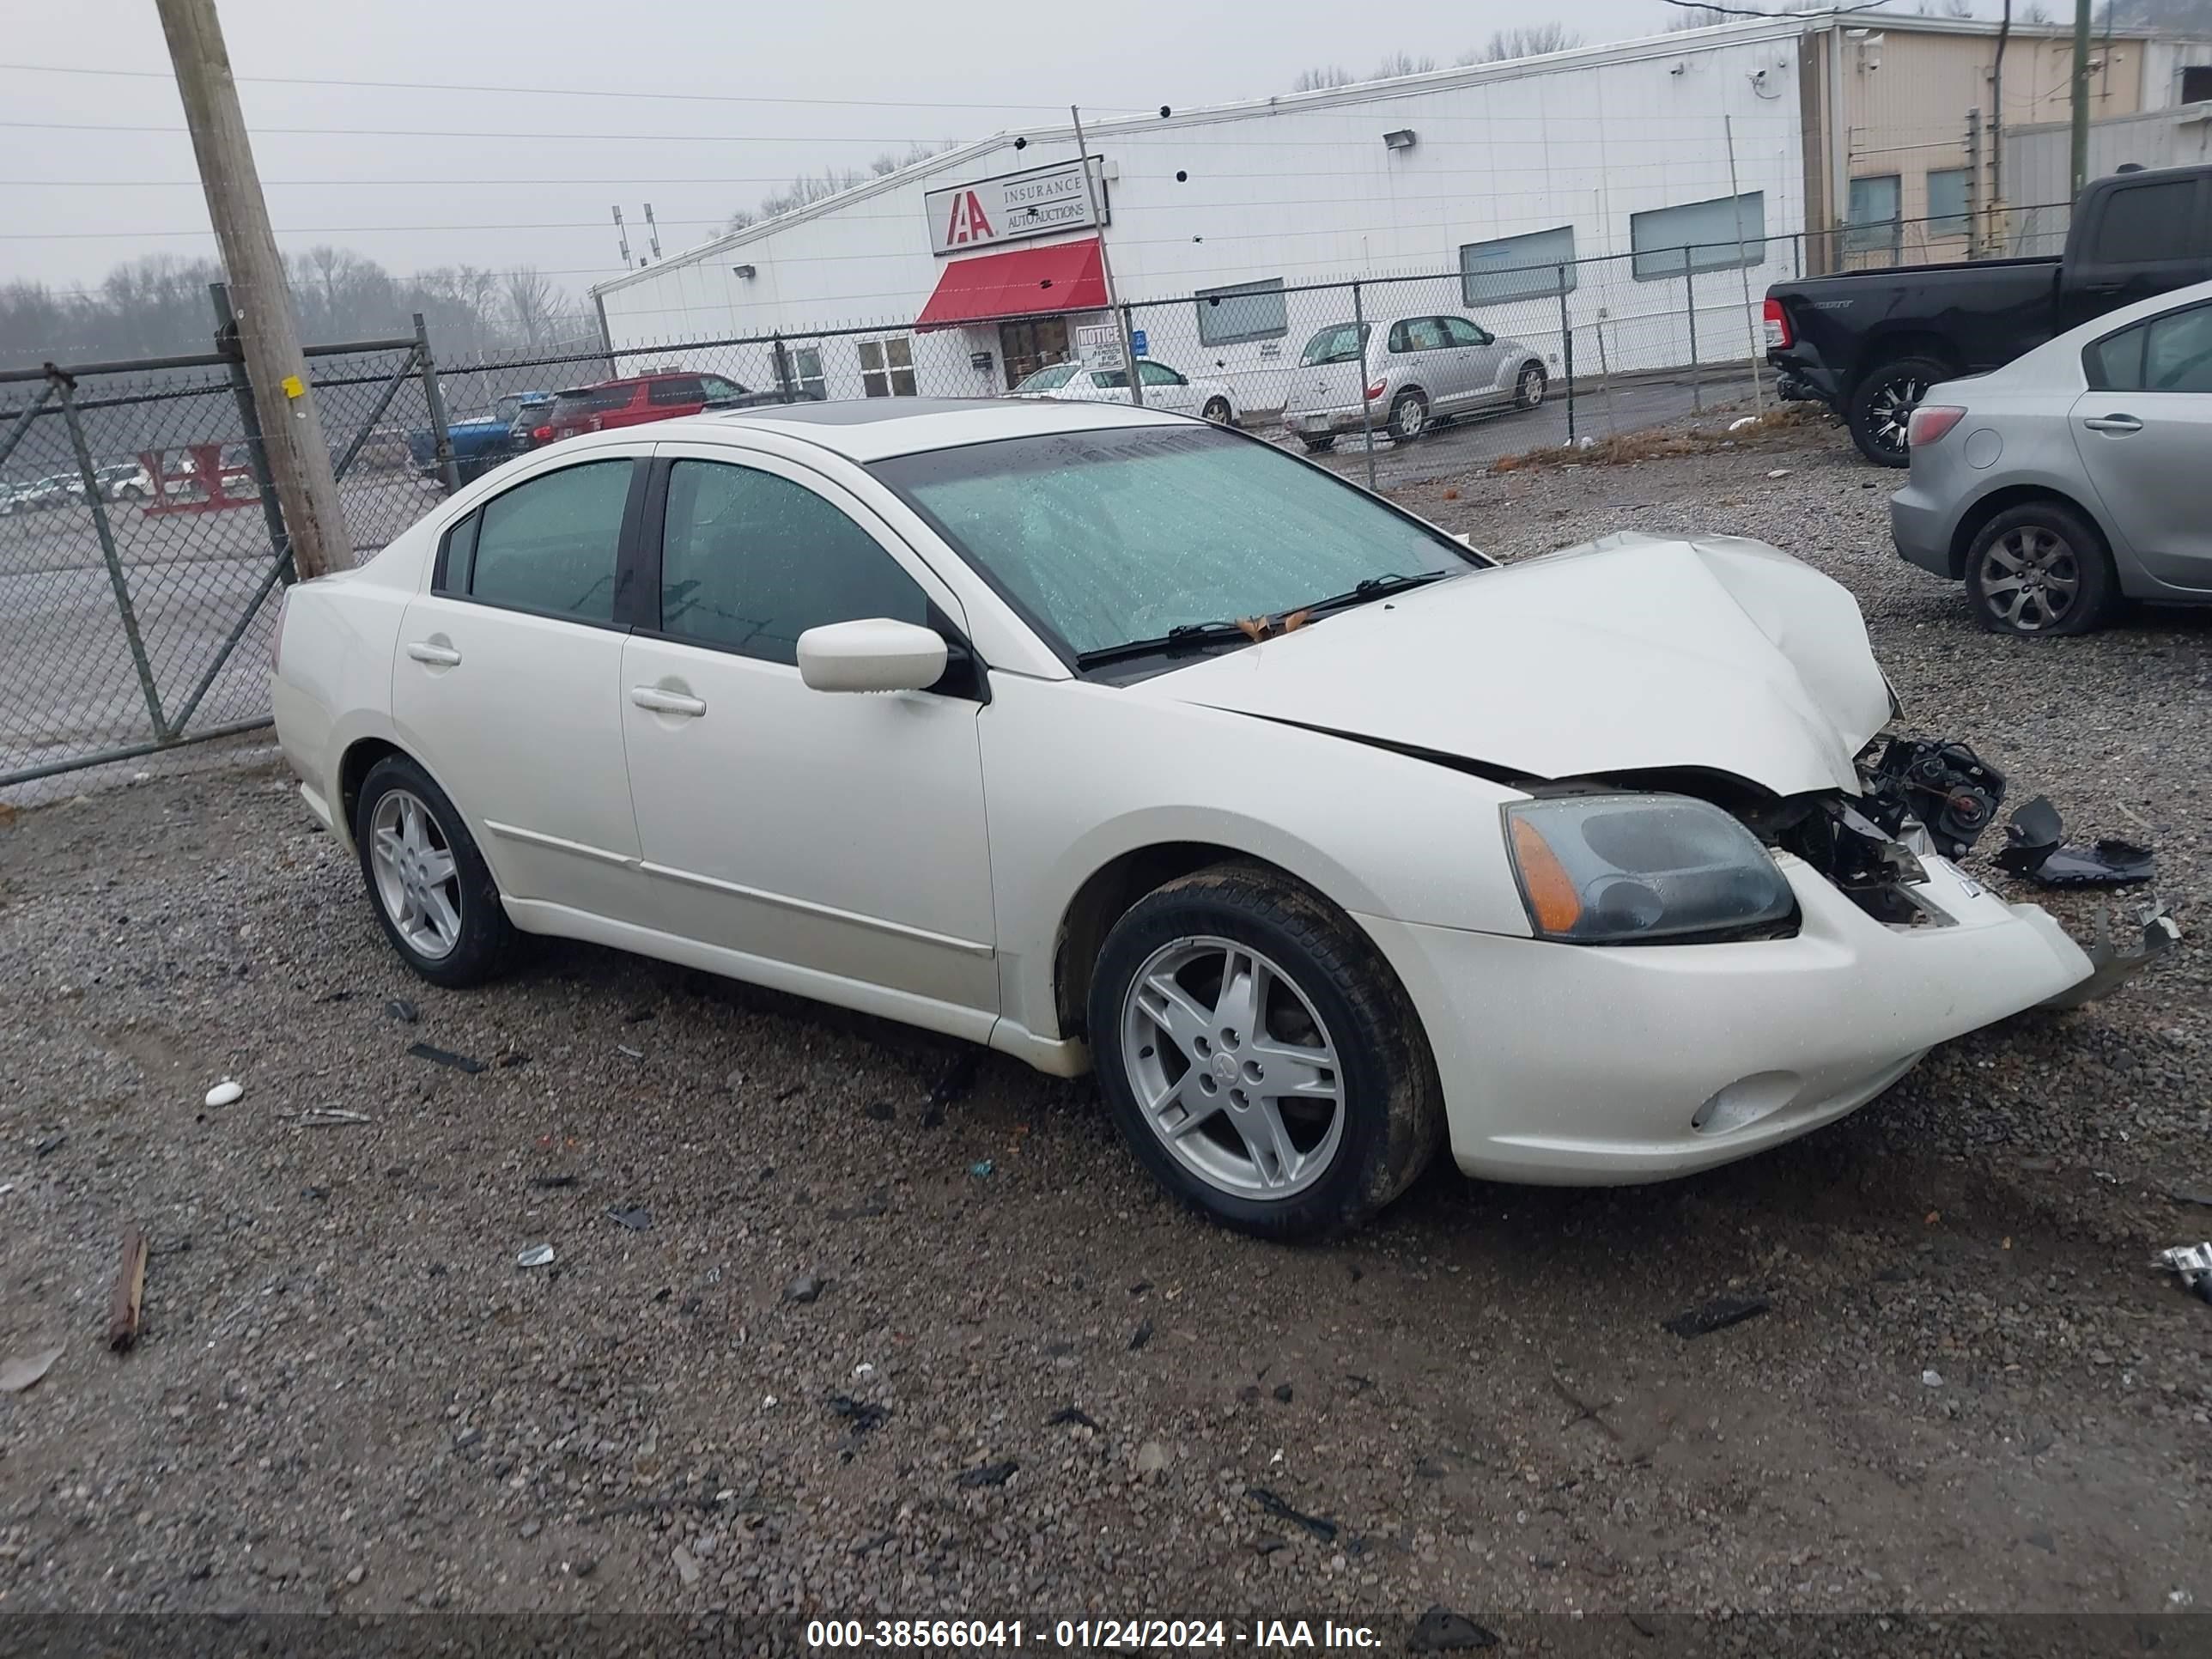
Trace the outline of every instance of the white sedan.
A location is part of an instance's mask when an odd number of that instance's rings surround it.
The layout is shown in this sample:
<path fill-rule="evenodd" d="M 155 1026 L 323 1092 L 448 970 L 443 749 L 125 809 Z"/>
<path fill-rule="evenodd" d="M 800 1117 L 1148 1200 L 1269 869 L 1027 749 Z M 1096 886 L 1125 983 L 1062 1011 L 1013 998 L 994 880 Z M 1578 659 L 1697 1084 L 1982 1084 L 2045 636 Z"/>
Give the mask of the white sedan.
<path fill-rule="evenodd" d="M 1139 359 L 1139 370 L 1146 407 L 1170 413 L 1193 415 L 1223 425 L 1235 422 L 1238 409 L 1228 385 L 1211 379 L 1192 379 L 1164 364 L 1149 359 Z M 1040 368 L 1015 386 L 1010 395 L 1066 401 L 1130 404 L 1132 400 L 1126 371 L 1120 368 L 1095 368 L 1071 362 Z"/>
<path fill-rule="evenodd" d="M 393 948 L 425 979 L 464 987 L 499 972 L 525 933 L 583 939 L 957 1035 L 1063 1076 L 1094 1067 L 1122 1135 L 1158 1180 L 1228 1224 L 1277 1237 L 1339 1228 L 1385 1205 L 1444 1146 L 1473 1175 L 1553 1183 L 1650 1181 L 1735 1159 L 1830 1122 L 1881 1092 L 1932 1045 L 2069 990 L 2094 968 L 2045 913 L 1984 891 L 1856 757 L 1894 710 L 1853 599 L 1831 580 L 1759 543 L 1620 538 L 1504 568 L 1413 516 L 1257 439 L 1193 420 L 1111 405 L 896 400 L 769 408 L 575 438 L 479 479 L 360 568 L 291 588 L 277 635 L 276 727 L 311 811 L 358 853 L 370 902 Z"/>

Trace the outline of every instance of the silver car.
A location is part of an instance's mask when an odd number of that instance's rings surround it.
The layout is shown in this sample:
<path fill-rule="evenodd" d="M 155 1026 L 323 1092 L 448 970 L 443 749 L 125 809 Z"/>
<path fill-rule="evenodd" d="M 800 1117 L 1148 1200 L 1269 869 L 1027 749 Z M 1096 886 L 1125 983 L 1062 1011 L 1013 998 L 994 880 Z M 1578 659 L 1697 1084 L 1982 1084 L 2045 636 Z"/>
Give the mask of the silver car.
<path fill-rule="evenodd" d="M 1978 621 L 1994 631 L 2035 636 L 2081 634 L 2107 620 L 2124 598 L 2184 605 L 2212 601 L 2212 283 L 2200 283 L 2108 313 L 1984 376 L 1936 385 L 1910 419 L 1910 483 L 1892 498 L 1892 530 L 1899 554 L 1912 563 L 1964 584 Z"/>
<path fill-rule="evenodd" d="M 1311 337 L 1291 379 L 1284 413 L 1284 425 L 1311 451 L 1328 450 L 1340 434 L 1362 430 L 1368 418 L 1395 441 L 1411 441 L 1439 421 L 1493 408 L 1539 405 L 1547 392 L 1547 375 L 1540 353 L 1517 341 L 1495 336 L 1468 316 L 1429 313 L 1331 325 Z"/>

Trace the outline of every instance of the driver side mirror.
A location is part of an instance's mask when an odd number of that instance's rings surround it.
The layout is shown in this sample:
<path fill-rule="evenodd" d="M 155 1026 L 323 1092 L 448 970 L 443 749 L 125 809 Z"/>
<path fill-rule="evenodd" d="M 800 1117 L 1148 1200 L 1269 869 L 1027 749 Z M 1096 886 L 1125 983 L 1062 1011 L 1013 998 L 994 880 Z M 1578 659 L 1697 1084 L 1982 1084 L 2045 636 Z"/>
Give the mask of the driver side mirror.
<path fill-rule="evenodd" d="M 944 637 L 929 628 L 890 618 L 874 617 L 823 625 L 803 631 L 797 642 L 798 664 L 804 684 L 815 690 L 834 692 L 890 692 L 922 690 L 937 683 L 945 672 L 950 650 Z"/>

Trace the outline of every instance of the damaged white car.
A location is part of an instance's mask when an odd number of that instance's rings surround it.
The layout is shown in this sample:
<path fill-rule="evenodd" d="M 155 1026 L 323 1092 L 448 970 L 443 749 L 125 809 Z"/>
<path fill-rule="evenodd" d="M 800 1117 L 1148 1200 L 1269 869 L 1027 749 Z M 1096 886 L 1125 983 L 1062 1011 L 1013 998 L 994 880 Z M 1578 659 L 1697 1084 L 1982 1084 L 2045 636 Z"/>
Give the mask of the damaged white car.
<path fill-rule="evenodd" d="M 1878 740 L 1896 710 L 1850 594 L 1764 544 L 1621 538 L 1503 568 L 1421 520 L 1263 442 L 1194 420 L 1109 405 L 896 401 L 747 410 L 575 439 L 478 480 L 360 569 L 291 589 L 280 629 L 274 699 L 281 740 L 314 813 L 357 849 L 370 902 L 394 949 L 428 980 L 465 986 L 499 971 L 524 933 L 583 938 L 954 1034 L 1064 1075 L 1093 1067 L 1127 1144 L 1161 1182 L 1231 1226 L 1287 1237 L 1353 1223 L 1393 1199 L 1441 1147 L 1471 1175 L 1547 1183 L 1652 1181 L 1737 1158 L 1828 1123 L 1875 1097 L 1943 1039 L 2112 980 L 2040 909 L 1998 899 L 1951 861 L 1993 815 L 2003 781 L 1960 746 Z"/>

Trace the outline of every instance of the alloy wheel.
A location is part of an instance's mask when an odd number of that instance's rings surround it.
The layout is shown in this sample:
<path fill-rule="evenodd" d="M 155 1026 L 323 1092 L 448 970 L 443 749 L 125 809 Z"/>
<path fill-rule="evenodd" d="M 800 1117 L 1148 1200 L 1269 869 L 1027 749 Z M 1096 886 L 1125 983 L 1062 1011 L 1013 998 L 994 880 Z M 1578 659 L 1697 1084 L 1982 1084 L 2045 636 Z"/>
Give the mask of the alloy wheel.
<path fill-rule="evenodd" d="M 2024 525 L 2005 532 L 1983 554 L 1981 589 L 1990 613 L 2012 630 L 2024 634 L 2046 632 L 2062 624 L 2075 607 L 2081 584 L 2081 570 L 2075 551 L 2066 539 L 2051 530 Z"/>
<path fill-rule="evenodd" d="M 1882 385 L 1869 401 L 1870 424 L 1878 446 L 1892 453 L 1903 455 L 1907 450 L 1910 417 L 1928 392 L 1928 382 L 1915 377 L 1902 377 Z"/>
<path fill-rule="evenodd" d="M 1145 1120 L 1176 1161 L 1206 1185 L 1237 1197 L 1262 1200 L 1285 1199 L 1322 1178 L 1343 1139 L 1346 1089 L 1337 1049 L 1311 999 L 1278 963 L 1243 944 L 1214 936 L 1172 940 L 1152 953 L 1131 981 L 1124 999 L 1121 1032 L 1121 1061 Z"/>
<path fill-rule="evenodd" d="M 436 960 L 450 955 L 460 941 L 461 900 L 459 872 L 448 841 L 430 810 L 418 796 L 405 788 L 392 788 L 377 801 L 370 821 L 370 853 L 377 896 L 393 926 L 410 947 L 426 958 Z"/>
<path fill-rule="evenodd" d="M 1518 400 L 1523 408 L 1531 408 L 1537 406 L 1542 399 L 1546 387 L 1545 376 L 1540 369 L 1531 367 L 1523 370 L 1520 378 L 1518 392 Z"/>

